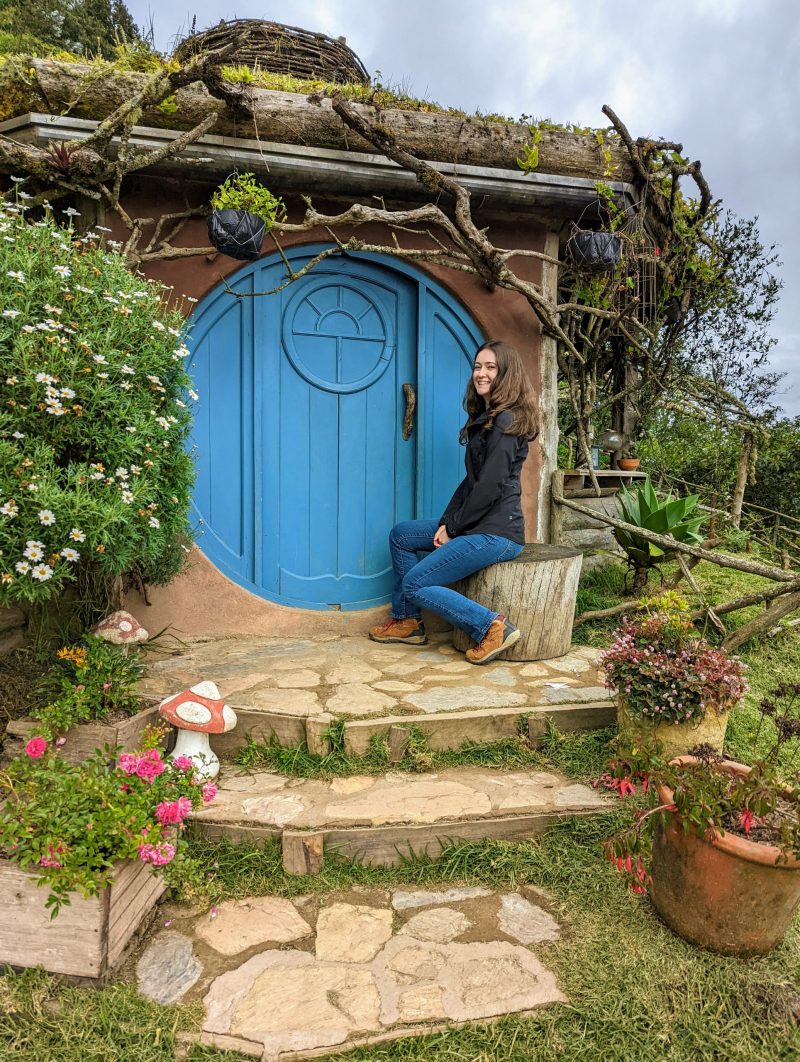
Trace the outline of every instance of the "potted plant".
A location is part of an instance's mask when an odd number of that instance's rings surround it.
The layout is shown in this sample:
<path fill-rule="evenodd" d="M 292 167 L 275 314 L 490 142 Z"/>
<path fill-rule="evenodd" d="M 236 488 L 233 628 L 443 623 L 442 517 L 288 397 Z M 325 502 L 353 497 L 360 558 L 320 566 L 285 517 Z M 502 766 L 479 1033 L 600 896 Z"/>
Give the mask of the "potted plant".
<path fill-rule="evenodd" d="M 596 202 L 589 206 L 594 206 L 601 227 L 596 229 L 583 228 L 581 225 L 589 207 L 585 208 L 577 224 L 572 223 L 572 231 L 566 246 L 567 254 L 576 269 L 592 273 L 612 271 L 620 262 L 622 257 L 622 238 L 617 229 L 624 223 L 625 214 L 617 205 L 613 188 L 601 182 L 596 187 L 598 195 Z"/>
<path fill-rule="evenodd" d="M 694 631 L 687 604 L 674 590 L 644 602 L 644 612 L 633 617 L 623 617 L 611 647 L 601 655 L 607 686 L 615 692 L 619 730 L 639 741 L 658 741 L 667 757 L 681 755 L 694 745 L 706 743 L 721 751 L 729 712 L 748 689 L 745 678 L 746 664 L 722 648 L 712 646 Z"/>
<path fill-rule="evenodd" d="M 637 471 L 640 465 L 640 460 L 636 455 L 634 444 L 630 444 L 622 450 L 622 454 L 617 461 L 617 467 L 620 471 L 627 472 Z"/>
<path fill-rule="evenodd" d="M 678 757 L 667 763 L 655 752 L 646 765 L 642 747 L 622 745 L 603 782 L 628 795 L 634 792 L 636 776 L 650 795 L 650 807 L 637 813 L 634 824 L 607 841 L 607 854 L 639 894 L 648 891 L 656 911 L 673 930 L 686 939 L 716 952 L 740 955 L 764 953 L 780 942 L 800 902 L 800 784 L 797 772 L 797 744 L 800 733 L 800 683 L 779 685 L 758 705 L 761 718 L 754 742 L 756 749 L 765 727 L 771 729 L 767 751 L 751 766 L 724 759 L 707 744 L 696 747 L 691 755 Z"/>
<path fill-rule="evenodd" d="M 53 745 L 39 735 L 26 744 L 25 753 L 0 772 L 0 892 L 5 898 L 0 910 L 0 963 L 25 966 L 41 965 L 51 972 L 103 978 L 119 960 L 128 941 L 165 888 L 160 873 L 171 864 L 181 849 L 183 821 L 192 809 L 215 798 L 216 786 L 198 784 L 190 760 L 164 761 L 156 744 L 162 735 L 154 729 L 139 752 L 122 754 L 115 761 L 109 748 L 75 765 L 56 755 Z"/>
<path fill-rule="evenodd" d="M 211 242 L 221 253 L 238 260 L 258 259 L 264 235 L 271 230 L 274 223 L 286 215 L 283 202 L 257 181 L 252 173 L 234 174 L 227 178 L 211 197 L 212 210 L 208 222 L 208 231 Z"/>

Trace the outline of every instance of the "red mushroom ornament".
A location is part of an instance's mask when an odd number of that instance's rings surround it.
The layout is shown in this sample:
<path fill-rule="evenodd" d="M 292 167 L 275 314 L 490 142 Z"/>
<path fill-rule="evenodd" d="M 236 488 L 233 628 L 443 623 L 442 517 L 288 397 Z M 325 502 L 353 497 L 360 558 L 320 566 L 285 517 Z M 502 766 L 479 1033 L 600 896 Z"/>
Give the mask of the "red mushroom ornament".
<path fill-rule="evenodd" d="M 226 732 L 234 728 L 237 721 L 235 713 L 222 699 L 217 686 L 212 681 L 203 681 L 190 688 L 163 700 L 158 708 L 160 716 L 178 729 L 178 737 L 170 758 L 188 757 L 194 765 L 196 775 L 205 780 L 213 779 L 219 772 L 219 760 L 210 747 L 209 735 Z"/>
<path fill-rule="evenodd" d="M 130 647 L 147 640 L 149 636 L 147 631 L 133 615 L 123 610 L 118 610 L 105 617 L 92 629 L 91 633 L 98 638 L 123 647 L 127 651 Z"/>

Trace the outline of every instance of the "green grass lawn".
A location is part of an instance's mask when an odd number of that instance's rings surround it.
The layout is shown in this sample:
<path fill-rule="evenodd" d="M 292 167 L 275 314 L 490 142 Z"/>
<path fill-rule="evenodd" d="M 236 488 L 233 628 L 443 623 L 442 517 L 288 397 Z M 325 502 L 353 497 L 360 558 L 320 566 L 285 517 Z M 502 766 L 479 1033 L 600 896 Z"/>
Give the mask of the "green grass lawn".
<path fill-rule="evenodd" d="M 572 1060 L 584 1062 L 784 1061 L 800 1057 L 800 918 L 796 919 L 783 943 L 768 956 L 743 960 L 717 956 L 689 946 L 660 923 L 647 901 L 633 895 L 603 856 L 601 841 L 632 814 L 631 806 L 621 803 L 605 816 L 567 821 L 550 829 L 540 843 L 519 845 L 502 842 L 457 845 L 446 850 L 438 861 L 416 860 L 391 869 L 364 867 L 330 859 L 317 878 L 293 878 L 284 873 L 277 844 L 260 847 L 193 840 L 194 871 L 189 886 L 215 900 L 258 894 L 289 895 L 342 888 L 353 884 L 438 886 L 455 882 L 484 884 L 501 889 L 530 884 L 550 890 L 565 927 L 561 940 L 537 949 L 544 962 L 554 970 L 571 1002 L 546 1009 L 534 1017 L 514 1017 L 351 1051 L 347 1060 L 442 1062 Z M 116 984 L 101 991 L 71 987 L 38 971 L 3 977 L 0 989 L 0 1058 L 48 1062 L 146 1062 L 173 1059 L 180 1033 L 199 1027 L 200 1006 L 163 1007 L 140 1000 L 131 985 Z M 800 635 L 796 630 L 744 651 L 752 690 L 730 719 L 727 747 L 730 754 L 745 759 L 756 717 L 754 703 L 779 681 L 800 677 Z M 519 767 L 525 754 L 586 780 L 601 770 L 611 731 L 571 736 L 551 735 L 541 751 L 526 752 L 516 745 L 474 753 L 485 762 Z M 730 599 L 753 585 L 752 578 L 700 565 L 694 570 L 706 593 Z M 620 599 L 621 573 L 613 570 L 583 584 L 581 608 L 598 608 Z M 212 1049 L 179 1045 L 180 1058 L 219 1060 L 240 1057 Z M 599 644 L 608 639 L 608 623 L 579 629 L 580 641 Z"/>

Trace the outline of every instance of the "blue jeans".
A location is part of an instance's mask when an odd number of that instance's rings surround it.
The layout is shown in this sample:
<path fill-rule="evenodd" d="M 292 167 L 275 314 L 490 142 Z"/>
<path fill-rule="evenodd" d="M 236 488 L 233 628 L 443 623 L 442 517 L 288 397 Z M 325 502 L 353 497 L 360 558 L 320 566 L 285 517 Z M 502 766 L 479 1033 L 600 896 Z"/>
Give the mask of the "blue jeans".
<path fill-rule="evenodd" d="M 492 564 L 516 558 L 522 551 L 522 546 L 502 536 L 485 534 L 459 536 L 436 549 L 432 541 L 440 524 L 429 519 L 400 522 L 390 531 L 389 540 L 393 568 L 392 617 L 396 619 L 419 618 L 422 607 L 435 612 L 452 624 L 467 632 L 476 643 L 482 641 L 494 619 L 499 615 L 449 588 L 449 584 L 466 577 Z M 421 552 L 428 554 L 421 561 L 416 554 Z"/>

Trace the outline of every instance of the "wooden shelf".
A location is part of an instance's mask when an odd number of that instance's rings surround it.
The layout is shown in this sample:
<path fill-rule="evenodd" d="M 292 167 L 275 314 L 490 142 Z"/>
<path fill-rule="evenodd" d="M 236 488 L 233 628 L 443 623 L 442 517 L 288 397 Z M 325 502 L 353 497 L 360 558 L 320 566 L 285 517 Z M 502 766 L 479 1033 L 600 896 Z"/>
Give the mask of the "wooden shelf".
<path fill-rule="evenodd" d="M 622 484 L 629 485 L 634 479 L 645 479 L 648 473 L 641 471 L 606 470 L 594 470 L 595 476 L 604 488 L 615 489 Z M 592 484 L 589 471 L 580 469 L 562 470 L 564 478 L 564 493 L 590 488 Z"/>

